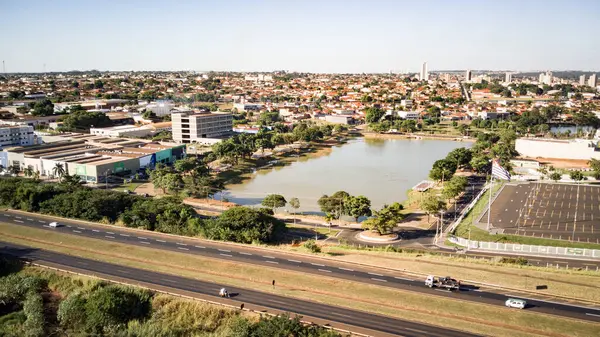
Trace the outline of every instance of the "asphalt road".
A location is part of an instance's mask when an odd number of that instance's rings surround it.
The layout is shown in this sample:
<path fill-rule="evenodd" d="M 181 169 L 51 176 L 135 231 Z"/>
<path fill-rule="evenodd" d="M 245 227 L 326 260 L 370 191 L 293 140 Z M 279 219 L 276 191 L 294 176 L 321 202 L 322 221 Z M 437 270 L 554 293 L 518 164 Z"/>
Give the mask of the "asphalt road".
<path fill-rule="evenodd" d="M 414 337 L 433 336 L 447 336 L 451 337 L 470 336 L 477 336 L 467 333 L 398 319 L 354 310 L 279 296 L 241 288 L 228 287 L 229 292 L 236 295 L 234 300 L 283 311 L 309 316 L 340 323 L 400 336 Z M 232 300 L 220 298 L 218 292 L 222 285 L 171 275 L 106 263 L 18 245 L 0 242 L 0 253 L 7 254 L 41 264 L 50 263 L 57 265 L 72 267 L 92 273 L 99 273 L 133 281 L 143 282 L 165 287 L 198 293 L 214 297 L 215 300 L 226 304 Z"/>
<path fill-rule="evenodd" d="M 507 298 L 519 298 L 526 299 L 529 305 L 528 310 L 544 313 L 600 322 L 600 309 L 592 308 L 565 303 L 528 298 L 526 294 L 465 286 L 462 291 L 450 292 L 439 289 L 430 289 L 424 285 L 424 280 L 396 272 L 377 268 L 369 268 L 351 264 L 288 254 L 214 242 L 192 240 L 181 237 L 160 235 L 149 232 L 136 232 L 103 226 L 96 226 L 75 221 L 61 221 L 61 227 L 51 229 L 47 224 L 52 220 L 42 215 L 24 215 L 7 211 L 0 213 L 0 221 L 35 228 L 115 242 L 198 255 L 230 261 L 284 269 L 349 280 L 446 297 L 494 305 L 503 306 Z M 460 275 L 452 275 L 456 278 L 460 279 Z"/>

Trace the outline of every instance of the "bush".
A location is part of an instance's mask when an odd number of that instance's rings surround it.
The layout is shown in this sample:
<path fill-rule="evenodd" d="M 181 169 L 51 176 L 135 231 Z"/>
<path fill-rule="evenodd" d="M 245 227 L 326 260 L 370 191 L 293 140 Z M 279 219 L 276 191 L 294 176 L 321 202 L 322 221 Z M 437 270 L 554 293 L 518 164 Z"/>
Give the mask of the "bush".
<path fill-rule="evenodd" d="M 520 265 L 524 266 L 529 264 L 528 260 L 522 257 L 514 258 L 507 257 L 503 257 L 498 261 L 501 263 L 511 264 Z"/>
<path fill-rule="evenodd" d="M 311 252 L 314 253 L 320 253 L 321 251 L 321 247 L 317 244 L 315 240 L 311 239 L 311 240 L 306 241 L 303 246 Z"/>
<path fill-rule="evenodd" d="M 147 317 L 151 310 L 151 293 L 147 291 L 111 285 L 94 291 L 88 298 L 85 304 L 86 320 L 86 330 L 91 333 L 101 334 L 114 331 L 124 324 L 131 320 L 138 319 L 143 319 Z"/>
<path fill-rule="evenodd" d="M 82 294 L 76 294 L 69 295 L 67 298 L 60 302 L 58 309 L 57 316 L 58 320 L 63 328 L 77 331 L 78 330 L 84 327 L 86 319 L 86 313 L 85 309 L 86 301 Z"/>
<path fill-rule="evenodd" d="M 222 213 L 217 219 L 206 221 L 202 229 L 204 236 L 210 239 L 223 240 L 245 243 L 262 242 L 260 243 L 272 242 L 279 238 L 285 229 L 285 224 L 280 220 L 259 210 L 252 209 L 247 207 L 233 207 Z"/>
<path fill-rule="evenodd" d="M 23 304 L 23 311 L 26 317 L 26 319 L 23 325 L 25 336 L 30 337 L 36 337 L 45 335 L 44 330 L 44 313 L 43 300 L 40 294 L 33 292 L 29 292 L 26 299 Z"/>
<path fill-rule="evenodd" d="M 39 293 L 45 286 L 45 282 L 43 279 L 33 276 L 25 276 L 17 274 L 12 274 L 0 279 L 0 303 L 11 304 L 19 303 L 26 299 L 27 293 Z"/>

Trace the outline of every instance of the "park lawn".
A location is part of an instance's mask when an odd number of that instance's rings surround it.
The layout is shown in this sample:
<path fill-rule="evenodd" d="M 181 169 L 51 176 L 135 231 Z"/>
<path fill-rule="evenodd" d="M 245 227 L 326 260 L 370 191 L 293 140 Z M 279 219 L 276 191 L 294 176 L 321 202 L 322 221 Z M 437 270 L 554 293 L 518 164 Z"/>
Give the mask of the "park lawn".
<path fill-rule="evenodd" d="M 487 231 L 476 226 L 473 223 L 478 220 L 480 216 L 486 212 L 489 200 L 489 189 L 478 201 L 470 212 L 462 220 L 455 230 L 453 234 L 460 237 L 477 241 L 490 242 L 511 243 L 546 246 L 592 249 L 600 249 L 600 244 L 583 242 L 574 242 L 552 239 L 531 237 L 506 234 L 490 234 Z M 500 183 L 493 186 L 495 195 L 500 188 Z"/>
<path fill-rule="evenodd" d="M 297 231 L 303 231 L 313 233 L 315 232 L 315 227 L 313 226 L 301 225 L 295 224 L 297 225 L 287 223 L 286 226 L 289 230 L 290 229 Z M 316 232 L 323 235 L 331 237 L 335 236 L 341 231 L 336 229 L 331 229 L 323 227 L 316 227 Z"/>
<path fill-rule="evenodd" d="M 119 192 L 123 192 L 125 190 L 129 190 L 130 192 L 134 192 L 139 186 L 143 184 L 143 182 L 133 182 L 124 184 L 112 189 Z"/>
<path fill-rule="evenodd" d="M 259 291 L 366 311 L 404 319 L 482 334 L 498 336 L 554 336 L 558 334 L 573 336 L 593 336 L 598 324 L 525 311 L 517 311 L 506 308 L 429 295 L 326 277 L 260 266 L 242 264 L 193 255 L 109 242 L 32 228 L 0 223 L 0 232 L 4 234 L 2 240 L 100 261 L 209 281 L 234 287 L 251 288 Z M 277 279 L 278 287 L 271 287 L 272 279 Z"/>

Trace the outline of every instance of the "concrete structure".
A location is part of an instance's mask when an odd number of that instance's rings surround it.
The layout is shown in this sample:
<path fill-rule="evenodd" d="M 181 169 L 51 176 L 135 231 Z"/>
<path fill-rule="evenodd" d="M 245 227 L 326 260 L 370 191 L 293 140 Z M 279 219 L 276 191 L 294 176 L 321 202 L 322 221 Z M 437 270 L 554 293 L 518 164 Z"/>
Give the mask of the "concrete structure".
<path fill-rule="evenodd" d="M 233 108 L 238 110 L 238 112 L 253 111 L 260 111 L 263 107 L 264 105 L 260 103 L 233 103 Z"/>
<path fill-rule="evenodd" d="M 427 62 L 424 62 L 422 65 L 420 75 L 420 80 L 423 81 L 427 81 L 429 80 L 429 76 Z"/>
<path fill-rule="evenodd" d="M 512 73 L 508 72 L 505 75 L 505 83 L 511 83 L 512 81 Z"/>
<path fill-rule="evenodd" d="M 470 82 L 472 79 L 472 72 L 471 70 L 467 70 L 465 74 L 465 80 L 466 82 Z"/>
<path fill-rule="evenodd" d="M 551 85 L 552 84 L 553 76 L 552 72 L 548 71 L 545 73 L 540 73 L 538 82 L 541 84 Z"/>
<path fill-rule="evenodd" d="M 408 99 L 405 99 L 401 100 L 401 106 L 408 108 L 412 108 L 413 104 L 413 100 Z"/>
<path fill-rule="evenodd" d="M 175 108 L 175 104 L 171 101 L 165 100 L 161 100 L 159 101 L 153 102 L 146 105 L 146 108 L 154 113 L 159 117 L 171 114 L 171 110 Z"/>
<path fill-rule="evenodd" d="M 102 128 L 90 128 L 90 134 L 101 136 L 114 137 L 144 137 L 160 131 L 170 131 L 172 123 L 170 122 L 166 122 L 162 123 L 158 123 L 145 125 L 144 126 L 126 125 Z"/>
<path fill-rule="evenodd" d="M 18 126 L 4 126 L 0 127 L 0 148 L 3 148 L 7 146 L 13 146 L 18 145 L 23 146 L 32 145 L 36 144 L 36 138 L 34 134 L 33 126 L 23 125 Z"/>
<path fill-rule="evenodd" d="M 141 169 L 152 167 L 157 163 L 169 164 L 185 156 L 185 145 L 172 145 L 161 143 L 114 139 L 85 135 L 71 137 L 55 143 L 20 147 L 7 148 L 0 152 L 0 163 L 6 167 L 11 166 L 17 166 L 21 170 L 30 167 L 43 176 L 51 176 L 55 174 L 54 169 L 58 164 L 62 166 L 67 174 L 79 175 L 83 181 L 94 183 L 104 182 L 107 176 L 117 175 L 122 176 L 134 174 Z"/>
<path fill-rule="evenodd" d="M 494 111 L 496 112 L 488 111 L 482 111 L 478 113 L 478 116 L 482 119 L 486 120 L 501 119 L 505 119 L 509 117 L 510 113 L 507 111 Z"/>
<path fill-rule="evenodd" d="M 597 83 L 597 78 L 596 74 L 591 74 L 588 80 L 588 86 L 592 87 L 596 87 Z"/>
<path fill-rule="evenodd" d="M 352 124 L 354 119 L 350 116 L 346 115 L 325 115 L 325 121 L 330 122 L 328 123 L 343 124 Z"/>
<path fill-rule="evenodd" d="M 398 111 L 397 113 L 399 117 L 403 119 L 416 120 L 420 118 L 419 112 L 415 111 Z"/>
<path fill-rule="evenodd" d="M 193 114 L 183 113 L 176 113 L 172 114 L 172 119 L 173 139 L 179 143 L 189 143 L 196 142 L 200 139 L 205 138 L 213 138 L 223 136 L 232 132 L 233 124 L 233 117 L 231 113 L 216 112 L 214 113 L 197 113 Z"/>
<path fill-rule="evenodd" d="M 515 144 L 516 151 L 522 156 L 533 158 L 550 158 L 565 159 L 590 160 L 591 158 L 600 159 L 600 149 L 597 148 L 597 141 L 587 140 L 582 139 L 570 140 L 545 139 L 523 138 L 518 138 Z"/>
<path fill-rule="evenodd" d="M 585 76 L 586 78 L 585 74 L 582 74 L 579 78 L 579 84 L 580 86 L 584 86 L 586 85 Z"/>

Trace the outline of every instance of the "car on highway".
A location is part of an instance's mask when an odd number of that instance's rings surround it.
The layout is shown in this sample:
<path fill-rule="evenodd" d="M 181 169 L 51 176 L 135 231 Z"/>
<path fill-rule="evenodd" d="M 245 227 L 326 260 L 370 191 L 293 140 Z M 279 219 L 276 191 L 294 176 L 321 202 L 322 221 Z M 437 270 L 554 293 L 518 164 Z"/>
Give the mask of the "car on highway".
<path fill-rule="evenodd" d="M 49 225 L 49 227 L 56 228 L 60 226 L 61 225 L 57 222 L 50 222 Z"/>
<path fill-rule="evenodd" d="M 526 307 L 527 303 L 525 300 L 510 298 L 505 302 L 506 307 L 513 308 L 523 309 Z"/>

